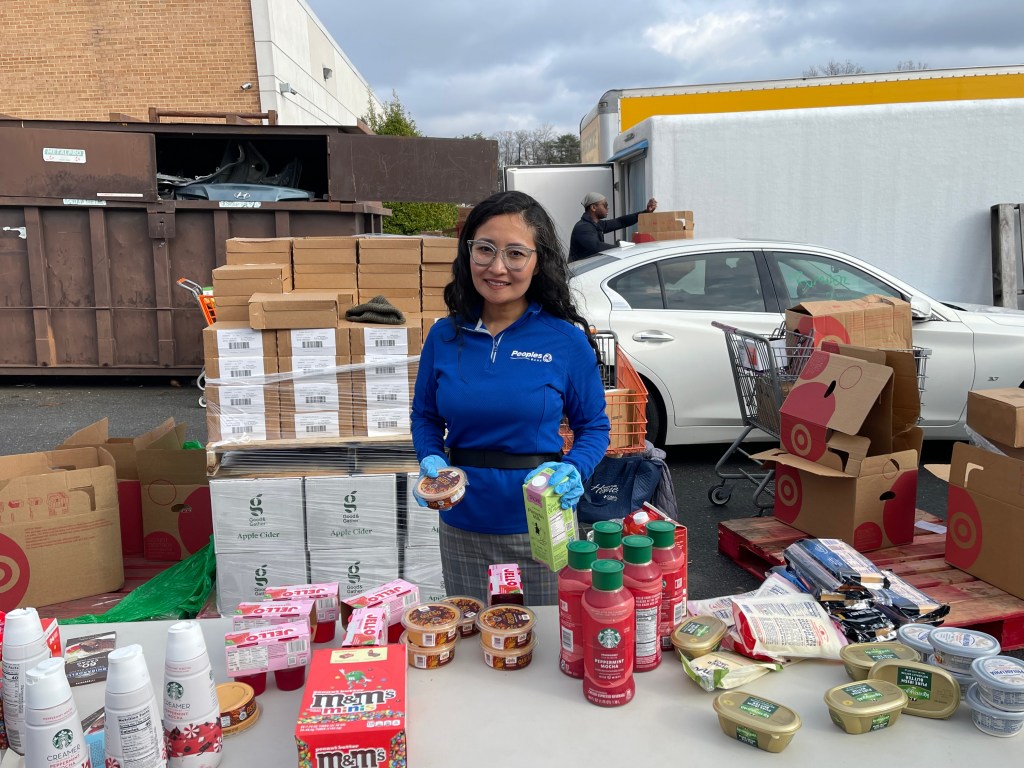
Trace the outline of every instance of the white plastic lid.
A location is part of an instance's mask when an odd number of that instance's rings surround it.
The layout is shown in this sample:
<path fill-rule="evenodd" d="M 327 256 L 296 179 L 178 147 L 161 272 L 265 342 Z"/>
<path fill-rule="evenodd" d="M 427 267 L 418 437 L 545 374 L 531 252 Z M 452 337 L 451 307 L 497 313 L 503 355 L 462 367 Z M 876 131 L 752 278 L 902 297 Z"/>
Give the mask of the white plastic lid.
<path fill-rule="evenodd" d="M 207 651 L 205 641 L 200 624 L 192 620 L 175 622 L 168 629 L 165 657 L 166 661 L 175 662 L 183 662 L 192 660 L 204 655 Z"/>
<path fill-rule="evenodd" d="M 28 645 L 38 643 L 43 637 L 43 631 L 40 618 L 35 608 L 31 607 L 15 609 L 6 614 L 4 622 L 3 647 Z"/>
<path fill-rule="evenodd" d="M 37 710 L 49 709 L 66 701 L 71 698 L 71 690 L 64 669 L 64 660 L 58 657 L 46 659 L 25 673 L 25 686 L 26 708 Z"/>
<path fill-rule="evenodd" d="M 549 475 L 543 474 L 539 474 L 533 478 L 530 482 L 531 486 L 539 489 L 544 487 L 548 485 Z"/>
<path fill-rule="evenodd" d="M 932 625 L 913 623 L 898 626 L 897 630 L 899 641 L 915 649 L 925 657 L 933 650 L 929 637 L 934 628 Z"/>
<path fill-rule="evenodd" d="M 137 644 L 132 644 L 110 652 L 108 659 L 108 670 L 106 688 L 107 693 L 119 694 L 132 692 L 151 684 L 150 677 L 142 646 Z"/>
<path fill-rule="evenodd" d="M 971 663 L 971 672 L 974 678 L 985 687 L 1015 694 L 1024 694 L 1024 660 L 1008 656 L 989 656 L 976 659 Z"/>
<path fill-rule="evenodd" d="M 947 654 L 968 657 L 980 657 L 998 654 L 1000 650 L 999 640 L 989 634 L 974 630 L 959 628 L 936 628 L 929 634 L 929 639 L 934 649 Z"/>

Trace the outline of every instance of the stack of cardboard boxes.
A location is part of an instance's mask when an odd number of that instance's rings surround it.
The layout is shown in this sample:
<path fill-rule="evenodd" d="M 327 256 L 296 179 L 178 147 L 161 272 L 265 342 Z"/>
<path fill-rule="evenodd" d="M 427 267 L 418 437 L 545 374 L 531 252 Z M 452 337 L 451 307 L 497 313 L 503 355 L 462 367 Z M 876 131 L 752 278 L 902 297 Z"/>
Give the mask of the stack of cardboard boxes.
<path fill-rule="evenodd" d="M 775 517 L 817 538 L 840 538 L 862 551 L 912 542 L 915 521 L 918 461 L 923 435 L 917 424 L 920 412 L 918 381 L 914 356 L 911 351 L 883 350 L 826 340 L 807 360 L 800 375 L 782 404 L 780 415 L 780 449 L 757 454 L 754 458 L 775 464 Z M 884 340 L 904 350 L 911 349 L 909 304 L 898 300 L 835 302 L 833 319 L 873 317 L 867 327 L 888 328 Z M 863 332 L 866 324 L 852 322 L 839 334 L 829 321 L 827 338 L 839 335 L 855 344 L 871 345 L 877 338 Z M 807 330 L 807 305 L 787 312 L 787 325 Z M 820 307 L 812 321 L 824 326 L 826 314 Z"/>
<path fill-rule="evenodd" d="M 694 219 L 692 211 L 664 211 L 666 212 L 643 213 L 638 214 L 637 231 L 633 239 L 638 243 L 656 241 L 694 238 Z"/>

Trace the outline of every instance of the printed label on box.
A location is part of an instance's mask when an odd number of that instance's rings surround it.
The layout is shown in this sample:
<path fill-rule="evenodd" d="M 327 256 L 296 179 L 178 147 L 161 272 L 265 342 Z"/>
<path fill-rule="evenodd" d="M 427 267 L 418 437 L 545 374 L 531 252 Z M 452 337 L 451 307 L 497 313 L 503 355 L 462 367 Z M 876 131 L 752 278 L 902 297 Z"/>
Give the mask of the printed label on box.
<path fill-rule="evenodd" d="M 409 382 L 409 364 L 404 358 L 393 355 L 378 354 L 366 354 L 364 370 L 366 382 L 384 379 Z"/>
<path fill-rule="evenodd" d="M 305 376 L 317 376 L 325 371 L 337 367 L 336 358 L 332 356 L 321 355 L 315 356 L 312 355 L 292 357 L 292 372 Z"/>
<path fill-rule="evenodd" d="M 410 414 L 408 408 L 371 408 L 367 407 L 367 436 L 374 436 L 401 433 L 408 433 L 410 429 Z"/>
<path fill-rule="evenodd" d="M 295 405 L 296 410 L 304 412 L 314 411 L 339 410 L 339 393 L 336 381 L 326 382 L 306 382 L 296 381 L 294 385 Z"/>
<path fill-rule="evenodd" d="M 245 385 L 241 386 L 231 385 L 220 386 L 219 393 L 219 401 L 222 409 L 235 409 L 244 413 L 258 413 L 262 415 L 266 409 L 265 392 L 263 387 L 258 385 Z"/>
<path fill-rule="evenodd" d="M 257 356 L 261 358 L 264 356 L 262 336 L 262 331 L 245 328 L 234 328 L 230 329 L 217 329 L 217 344 L 218 352 L 221 357 L 240 356 Z"/>
<path fill-rule="evenodd" d="M 311 436 L 340 437 L 339 416 L 337 412 L 313 412 L 309 413 L 296 413 L 294 418 L 296 436 Z"/>
<path fill-rule="evenodd" d="M 291 330 L 291 347 L 293 356 L 312 355 L 328 355 L 333 356 L 337 355 L 336 344 L 336 330 L 331 328 L 324 328 L 320 329 L 297 329 Z"/>
<path fill-rule="evenodd" d="M 310 630 L 307 623 L 293 622 L 269 626 L 235 629 L 225 634 L 226 668 L 229 676 L 235 677 L 274 670 L 304 666 L 310 661 Z"/>
<path fill-rule="evenodd" d="M 368 409 L 376 407 L 408 406 L 410 404 L 409 383 L 404 379 L 393 380 L 385 379 L 367 379 L 366 386 L 366 401 Z"/>
<path fill-rule="evenodd" d="M 247 437 L 256 440 L 267 440 L 265 415 L 261 413 L 220 413 L 219 418 L 221 435 L 225 439 Z"/>
<path fill-rule="evenodd" d="M 364 328 L 364 349 L 368 355 L 374 352 L 402 356 L 408 356 L 408 331 L 404 328 Z"/>
<path fill-rule="evenodd" d="M 266 375 L 263 357 L 225 357 L 218 360 L 221 379 L 231 379 L 248 378 Z"/>

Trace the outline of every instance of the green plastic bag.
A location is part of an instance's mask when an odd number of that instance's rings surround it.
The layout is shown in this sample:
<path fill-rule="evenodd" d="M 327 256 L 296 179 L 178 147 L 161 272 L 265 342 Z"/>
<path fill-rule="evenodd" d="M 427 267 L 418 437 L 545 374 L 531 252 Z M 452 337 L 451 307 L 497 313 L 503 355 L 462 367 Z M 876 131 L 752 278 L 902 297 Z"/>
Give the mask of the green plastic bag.
<path fill-rule="evenodd" d="M 105 613 L 58 620 L 60 624 L 88 624 L 170 619 L 185 619 L 194 618 L 204 606 L 212 589 L 215 576 L 215 554 L 212 539 L 210 543 L 186 559 L 172 566 L 131 591 L 116 605 Z"/>

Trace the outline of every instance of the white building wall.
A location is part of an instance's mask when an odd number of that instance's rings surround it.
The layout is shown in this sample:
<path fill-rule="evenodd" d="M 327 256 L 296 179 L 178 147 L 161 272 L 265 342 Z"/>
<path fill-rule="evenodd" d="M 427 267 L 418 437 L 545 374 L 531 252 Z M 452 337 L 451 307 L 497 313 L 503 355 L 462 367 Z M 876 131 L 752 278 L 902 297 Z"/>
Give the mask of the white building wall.
<path fill-rule="evenodd" d="M 937 299 L 992 303 L 990 205 L 1024 201 L 1024 152 L 1019 151 L 1019 138 L 1024 119 L 1024 99 L 886 105 L 648 118 L 630 130 L 634 140 L 648 139 L 647 183 L 661 210 L 694 210 L 697 237 L 743 237 L 793 240 L 833 247 L 877 265 Z M 622 135 L 615 142 L 616 152 L 626 145 Z"/>
<path fill-rule="evenodd" d="M 369 85 L 331 36 L 304 0 L 251 0 L 261 105 L 262 111 L 277 110 L 280 124 L 305 125 L 355 125 L 359 117 L 367 114 L 370 97 L 380 108 L 380 101 L 371 96 Z M 281 90 L 283 86 L 290 86 L 284 94 Z M 330 75 L 325 77 L 325 68 L 330 69 Z"/>

